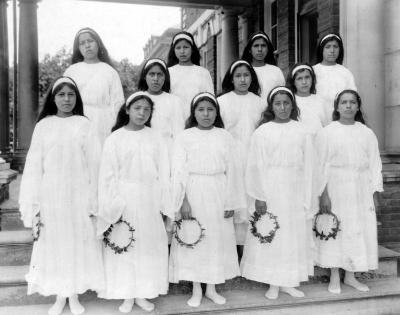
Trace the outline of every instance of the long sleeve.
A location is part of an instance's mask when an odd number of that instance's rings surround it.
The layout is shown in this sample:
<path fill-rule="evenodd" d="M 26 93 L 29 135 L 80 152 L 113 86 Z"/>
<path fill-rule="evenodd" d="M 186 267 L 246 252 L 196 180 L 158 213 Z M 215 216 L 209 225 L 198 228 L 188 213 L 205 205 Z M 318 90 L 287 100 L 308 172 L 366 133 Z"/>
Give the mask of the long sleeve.
<path fill-rule="evenodd" d="M 183 106 L 184 106 L 180 98 L 176 96 L 177 102 L 173 108 L 173 114 L 174 118 L 172 122 L 172 130 L 173 138 L 176 138 L 177 135 L 184 130 L 185 124 Z"/>
<path fill-rule="evenodd" d="M 316 183 L 316 190 L 317 196 L 320 196 L 324 190 L 327 184 L 328 180 L 329 164 L 328 160 L 329 150 L 326 132 L 324 128 L 317 134 L 316 141 L 316 152 L 317 152 L 316 156 L 317 162 L 316 171 L 317 173 L 315 177 Z"/>
<path fill-rule="evenodd" d="M 167 145 L 161 141 L 159 148 L 158 164 L 159 174 L 159 179 L 161 190 L 161 203 L 162 207 L 161 210 L 163 214 L 173 219 L 174 219 L 174 212 L 172 208 L 171 191 L 171 187 L 170 176 L 171 174 L 169 157 Z"/>
<path fill-rule="evenodd" d="M 99 205 L 98 218 L 99 216 L 98 225 L 98 234 L 100 234 L 106 230 L 108 226 L 116 222 L 120 218 L 126 207 L 126 203 L 119 193 L 119 166 L 117 154 L 117 151 L 114 145 L 113 138 L 107 138 L 103 148 L 99 174 L 98 195 Z"/>
<path fill-rule="evenodd" d="M 315 190 L 316 190 L 315 183 L 314 168 L 315 164 L 314 159 L 315 159 L 314 154 L 314 150 L 312 144 L 311 135 L 306 135 L 304 150 L 304 207 L 308 217 L 311 218 L 317 211 L 316 195 Z"/>
<path fill-rule="evenodd" d="M 34 217 L 40 210 L 40 195 L 41 183 L 44 171 L 43 162 L 44 158 L 42 145 L 41 141 L 44 136 L 40 131 L 40 126 L 36 125 L 33 133 L 30 147 L 27 156 L 21 182 L 19 198 L 19 210 L 21 214 L 21 218 L 25 227 L 32 227 L 32 221 Z"/>
<path fill-rule="evenodd" d="M 110 87 L 110 105 L 113 109 L 114 107 L 115 118 L 122 105 L 125 102 L 123 90 L 120 78 L 117 72 L 115 70 L 113 73 L 111 86 Z"/>
<path fill-rule="evenodd" d="M 204 85 L 205 91 L 210 93 L 213 94 L 214 94 L 214 88 L 213 83 L 210 72 L 207 70 L 206 70 L 204 78 Z"/>
<path fill-rule="evenodd" d="M 382 192 L 383 190 L 382 168 L 382 164 L 379 151 L 377 138 L 376 137 L 371 130 L 371 134 L 369 142 L 369 162 L 371 182 L 372 193 L 377 192 Z"/>

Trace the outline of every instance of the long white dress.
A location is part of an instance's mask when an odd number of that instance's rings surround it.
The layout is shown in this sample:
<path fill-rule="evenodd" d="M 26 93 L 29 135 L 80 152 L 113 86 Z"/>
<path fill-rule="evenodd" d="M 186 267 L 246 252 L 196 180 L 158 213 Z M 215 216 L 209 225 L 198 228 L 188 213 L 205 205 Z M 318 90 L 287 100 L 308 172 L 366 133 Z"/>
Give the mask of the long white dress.
<path fill-rule="evenodd" d="M 382 176 L 382 166 L 376 137 L 372 130 L 357 121 L 354 125 L 344 125 L 335 120 L 320 132 L 317 138 L 317 147 L 321 163 L 320 173 L 320 194 L 327 185 L 332 207 L 332 212 L 336 214 L 341 223 L 339 232 L 336 238 L 327 241 L 316 239 L 316 263 L 323 267 L 339 267 L 349 271 L 366 271 L 378 268 L 377 225 L 373 198 L 373 193 L 383 191 Z"/>
<path fill-rule="evenodd" d="M 239 95 L 232 91 L 219 97 L 218 102 L 220 106 L 222 118 L 226 129 L 232 136 L 234 140 L 234 150 L 236 155 L 240 162 L 239 164 L 240 168 L 238 171 L 241 175 L 239 185 L 243 185 L 244 190 L 244 178 L 248 152 L 251 136 L 261 119 L 261 117 L 264 107 L 260 97 L 250 92 L 245 95 Z M 236 237 L 237 245 L 244 245 L 248 224 L 248 209 L 251 204 L 250 197 L 248 199 L 246 207 L 242 209 L 236 209 L 234 218 Z"/>
<path fill-rule="evenodd" d="M 264 105 L 267 106 L 267 99 L 268 95 L 272 89 L 278 86 L 285 86 L 285 79 L 282 71 L 279 67 L 268 64 L 263 65 L 265 66 L 254 67 L 255 72 L 256 72 L 259 83 L 261 90 L 261 97 Z"/>
<path fill-rule="evenodd" d="M 212 79 L 210 73 L 207 69 L 200 66 L 195 65 L 187 66 L 183 66 L 178 64 L 168 68 L 170 74 L 171 86 L 171 93 L 181 98 L 183 105 L 184 121 L 190 116 L 190 105 L 192 100 L 195 95 L 201 92 L 208 92 L 214 94 L 214 89 Z"/>
<path fill-rule="evenodd" d="M 277 220 L 280 227 L 271 243 L 262 244 L 249 230 L 241 263 L 242 276 L 249 279 L 274 285 L 293 287 L 298 286 L 300 282 L 308 280 L 308 275 L 313 275 L 313 264 L 306 221 L 312 212 L 311 205 L 312 173 L 312 149 L 309 137 L 301 124 L 295 121 L 284 123 L 268 122 L 257 128 L 252 137 L 246 172 L 246 184 L 247 192 L 252 198 L 267 202 L 267 211 L 277 216 Z"/>
<path fill-rule="evenodd" d="M 314 137 L 321 128 L 327 124 L 327 119 L 323 99 L 319 96 L 315 94 L 310 94 L 309 96 L 303 97 L 296 94 L 296 103 L 300 111 L 299 121 L 303 123 L 310 133 Z"/>
<path fill-rule="evenodd" d="M 319 63 L 313 66 L 316 77 L 316 92 L 324 101 L 324 106 L 326 114 L 327 120 L 325 125 L 332 121 L 332 114 L 334 106 L 334 99 L 337 94 L 345 89 L 352 89 L 357 90 L 353 74 L 345 67 L 343 65 L 337 64 L 331 66 L 323 65 Z"/>
<path fill-rule="evenodd" d="M 167 236 L 160 211 L 168 215 L 169 204 L 169 177 L 170 171 L 167 147 L 159 134 L 150 128 L 146 127 L 139 131 L 133 131 L 122 127 L 111 134 L 106 140 L 104 145 L 99 177 L 99 226 L 98 230 L 100 234 L 121 217 L 132 225 L 135 230 L 134 235 L 135 241 L 128 251 L 121 254 L 115 254 L 111 248 L 105 247 L 103 251 L 106 280 L 106 290 L 99 292 L 100 297 L 110 299 L 145 298 L 153 298 L 168 292 L 168 249 Z M 111 234 L 111 240 L 118 240 L 125 244 L 123 231 L 118 230 Z"/>
<path fill-rule="evenodd" d="M 35 127 L 22 178 L 19 199 L 21 216 L 25 226 L 30 228 L 36 214 L 40 212 L 40 219 L 43 224 L 38 241 L 34 242 L 29 271 L 26 277 L 28 284 L 28 294 L 39 293 L 46 296 L 55 294 L 66 297 L 84 292 L 89 289 L 96 291 L 103 289 L 104 285 L 104 274 L 101 250 L 101 243 L 96 237 L 94 224 L 88 215 L 97 213 L 97 176 L 98 172 L 100 145 L 95 136 L 90 134 L 90 121 L 84 116 L 73 116 L 66 118 L 61 118 L 57 116 L 48 116 L 40 121 Z"/>
<path fill-rule="evenodd" d="M 154 107 L 151 120 L 151 128 L 160 132 L 163 138 L 167 143 L 169 154 L 172 150 L 173 141 L 177 134 L 184 130 L 184 126 L 185 124 L 183 114 L 183 107 L 181 99 L 178 97 L 169 93 L 163 92 L 158 95 L 147 93 L 154 103 Z"/>
<path fill-rule="evenodd" d="M 175 143 L 172 164 L 173 200 L 172 205 L 175 212 L 179 212 L 185 193 L 191 207 L 192 216 L 196 217 L 205 229 L 205 237 L 193 248 L 181 247 L 173 237 L 169 263 L 169 281 L 175 283 L 183 280 L 215 284 L 221 283 L 240 274 L 236 249 L 234 228 L 232 218 L 224 219 L 224 211 L 245 207 L 245 194 L 236 186 L 239 174 L 235 174 L 234 157 L 232 150 L 233 140 L 231 136 L 226 130 L 214 127 L 210 130 L 203 130 L 193 127 L 182 132 L 177 138 Z M 187 239 L 187 235 L 182 235 L 183 239 Z"/>
<path fill-rule="evenodd" d="M 116 116 L 121 106 L 125 101 L 120 78 L 116 70 L 106 63 L 102 62 L 94 63 L 78 62 L 67 68 L 64 75 L 70 77 L 76 82 L 83 101 L 84 109 L 84 113 L 93 123 L 95 129 L 102 144 L 107 136 L 111 133 L 111 129 L 115 122 Z"/>

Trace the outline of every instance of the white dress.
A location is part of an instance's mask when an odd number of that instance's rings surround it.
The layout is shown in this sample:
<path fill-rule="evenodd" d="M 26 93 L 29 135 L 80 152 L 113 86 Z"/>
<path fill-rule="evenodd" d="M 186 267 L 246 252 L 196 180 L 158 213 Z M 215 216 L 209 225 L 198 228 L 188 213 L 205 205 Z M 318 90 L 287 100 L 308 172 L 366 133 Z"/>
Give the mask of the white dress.
<path fill-rule="evenodd" d="M 110 299 L 145 298 L 153 298 L 168 292 L 168 249 L 167 236 L 160 211 L 168 215 L 169 203 L 169 159 L 166 145 L 158 133 L 147 126 L 137 132 L 122 127 L 111 134 L 106 140 L 104 145 L 99 177 L 99 214 L 98 229 L 99 235 L 121 217 L 132 225 L 135 230 L 134 235 L 135 241 L 128 251 L 121 254 L 115 254 L 111 248 L 105 247 L 103 251 L 106 280 L 106 290 L 99 292 L 99 297 Z M 123 232 L 111 234 L 111 240 L 119 240 L 126 245 L 127 240 L 123 242 Z"/>
<path fill-rule="evenodd" d="M 268 95 L 272 89 L 278 86 L 285 86 L 285 79 L 282 70 L 278 67 L 270 64 L 266 64 L 263 66 L 257 67 L 253 67 L 257 75 L 257 76 L 261 90 L 261 97 L 263 102 L 266 107 L 267 104 L 267 99 Z"/>
<path fill-rule="evenodd" d="M 262 104 L 260 97 L 250 92 L 245 95 L 239 95 L 232 91 L 219 97 L 218 102 L 220 106 L 222 118 L 226 129 L 232 136 L 234 140 L 234 148 L 235 154 L 239 160 L 239 165 L 240 169 L 238 171 L 241 175 L 240 183 L 237 185 L 243 185 L 244 190 L 244 175 L 247 161 L 247 157 L 251 136 L 256 128 L 261 119 L 262 112 L 265 108 Z M 248 208 L 250 205 L 250 200 L 249 197 L 246 207 L 242 209 L 236 209 L 234 219 L 237 244 L 240 245 L 244 245 L 248 223 Z"/>
<path fill-rule="evenodd" d="M 227 279 L 240 275 L 236 249 L 234 228 L 232 218 L 224 219 L 224 211 L 245 207 L 245 193 L 235 186 L 238 181 L 239 174 L 235 174 L 234 157 L 232 150 L 233 140 L 231 136 L 226 130 L 214 127 L 210 130 L 203 130 L 193 127 L 184 131 L 177 137 L 174 149 L 172 164 L 173 200 L 172 205 L 175 212 L 179 212 L 185 193 L 191 207 L 192 216 L 196 217 L 205 229 L 205 237 L 193 248 L 180 247 L 175 238 L 172 239 L 169 266 L 169 281 L 175 283 L 183 280 L 213 284 L 223 283 Z"/>
<path fill-rule="evenodd" d="M 268 122 L 257 128 L 252 137 L 246 172 L 246 184 L 247 192 L 252 198 L 267 202 L 267 211 L 277 216 L 277 220 L 280 227 L 271 243 L 261 244 L 257 238 L 251 234 L 249 230 L 241 263 L 242 276 L 249 279 L 278 286 L 296 287 L 302 281 L 308 280 L 308 275 L 313 275 L 313 264 L 310 240 L 311 232 L 307 230 L 307 218 L 311 215 L 312 161 L 312 149 L 309 137 L 301 124 L 295 121 L 284 123 Z"/>
<path fill-rule="evenodd" d="M 107 136 L 111 133 L 111 129 L 115 122 L 116 116 L 120 108 L 125 101 L 120 78 L 116 70 L 106 63 L 102 62 L 94 63 L 78 62 L 67 68 L 64 75 L 70 77 L 76 82 L 83 101 L 84 109 L 84 113 L 93 123 L 95 129 L 102 144 Z"/>
<path fill-rule="evenodd" d="M 321 163 L 320 173 L 320 194 L 327 185 L 332 207 L 332 212 L 336 214 L 340 222 L 340 230 L 336 238 L 326 241 L 316 240 L 317 249 L 316 256 L 316 263 L 323 267 L 338 267 L 350 271 L 366 271 L 378 268 L 377 225 L 373 198 L 373 193 L 383 191 L 382 176 L 381 172 L 382 166 L 376 137 L 372 130 L 357 121 L 354 125 L 344 125 L 335 120 L 320 132 L 317 138 L 317 147 Z"/>
<path fill-rule="evenodd" d="M 44 225 L 41 229 L 38 241 L 34 242 L 29 271 L 26 277 L 28 284 L 28 294 L 37 293 L 44 295 L 58 295 L 66 297 L 76 294 L 83 293 L 89 289 L 96 291 L 103 289 L 104 285 L 104 275 L 101 251 L 101 243 L 96 237 L 94 224 L 88 215 L 97 213 L 97 180 L 100 145 L 94 136 L 90 134 L 90 121 L 84 116 L 73 116 L 66 118 L 61 118 L 57 116 L 48 116 L 37 123 L 33 133 L 31 145 L 27 157 L 21 183 L 19 200 L 21 216 L 26 227 L 31 227 L 35 215 L 40 212 L 40 220 Z"/>
<path fill-rule="evenodd" d="M 310 133 L 314 137 L 321 128 L 327 124 L 327 119 L 323 99 L 315 94 L 310 94 L 309 96 L 303 97 L 296 94 L 296 103 L 300 111 L 300 115 L 299 120 L 303 123 Z"/>
<path fill-rule="evenodd" d="M 332 121 L 332 114 L 334 106 L 334 99 L 337 94 L 345 89 L 352 89 L 357 90 L 354 78 L 352 73 L 345 67 L 343 65 L 337 64 L 331 66 L 323 65 L 320 62 L 313 67 L 316 77 L 316 92 L 324 101 L 324 106 L 326 113 L 327 120 L 326 124 Z"/>
<path fill-rule="evenodd" d="M 195 65 L 187 66 L 183 66 L 178 64 L 168 68 L 170 74 L 171 86 L 171 93 L 181 98 L 183 105 L 184 121 L 190 116 L 190 105 L 192 100 L 195 95 L 201 92 L 208 92 L 214 94 L 214 89 L 212 79 L 210 74 L 208 70 L 200 66 Z"/>
<path fill-rule="evenodd" d="M 163 92 L 158 95 L 147 93 L 154 103 L 154 107 L 151 120 L 151 128 L 160 132 L 163 138 L 166 142 L 168 147 L 168 151 L 171 152 L 174 138 L 184 129 L 185 122 L 183 116 L 183 107 L 181 99 L 178 97 L 169 93 Z"/>

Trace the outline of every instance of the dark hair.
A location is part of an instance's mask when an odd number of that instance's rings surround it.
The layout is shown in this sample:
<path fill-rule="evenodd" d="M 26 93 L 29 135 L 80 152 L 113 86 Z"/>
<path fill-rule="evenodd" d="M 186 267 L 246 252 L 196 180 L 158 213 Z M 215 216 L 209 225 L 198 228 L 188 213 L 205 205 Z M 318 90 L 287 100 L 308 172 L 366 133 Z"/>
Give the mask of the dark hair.
<path fill-rule="evenodd" d="M 363 124 L 366 124 L 361 109 L 362 104 L 360 95 L 359 95 L 357 91 L 350 89 L 346 89 L 342 91 L 335 97 L 334 104 L 334 109 L 332 115 L 332 120 L 337 122 L 340 118 L 340 114 L 338 111 L 338 107 L 340 99 L 342 95 L 348 93 L 353 94 L 356 98 L 358 105 L 358 110 L 354 118 L 354 120 L 359 122 Z"/>
<path fill-rule="evenodd" d="M 339 54 L 336 60 L 337 65 L 338 64 L 342 64 L 343 63 L 344 53 L 344 49 L 342 39 L 340 35 L 332 32 L 332 36 L 328 36 L 326 39 L 322 35 L 321 39 L 318 44 L 317 49 L 317 63 L 319 63 L 323 61 L 323 51 L 324 47 L 329 41 L 333 41 L 334 40 L 338 43 L 339 47 Z"/>
<path fill-rule="evenodd" d="M 202 101 L 208 101 L 213 104 L 213 105 L 216 109 L 216 117 L 214 123 L 214 127 L 224 128 L 224 124 L 220 113 L 220 107 L 217 100 L 205 95 L 205 96 L 198 98 L 194 103 L 193 101 L 197 96 L 198 95 L 204 93 L 202 92 L 194 96 L 194 97 L 191 103 L 190 110 L 190 115 L 186 122 L 185 126 L 185 130 L 186 129 L 198 126 L 198 123 L 195 117 L 195 110 L 198 104 Z"/>
<path fill-rule="evenodd" d="M 251 53 L 251 48 L 255 40 L 260 39 L 260 38 L 265 40 L 267 45 L 267 50 L 268 48 L 267 54 L 264 60 L 265 63 L 268 64 L 276 66 L 276 60 L 274 54 L 274 48 L 268 36 L 265 32 L 260 30 L 252 35 L 249 40 L 244 49 L 243 52 L 241 59 L 242 59 L 250 63 L 252 63 L 253 59 L 253 57 Z M 258 36 L 256 36 L 260 34 L 261 34 L 267 37 L 267 39 L 263 38 L 265 37 Z"/>
<path fill-rule="evenodd" d="M 232 65 L 237 61 L 233 61 L 235 62 L 232 62 L 227 71 L 222 82 L 222 93 L 221 95 L 229 92 L 234 90 L 233 77 L 234 73 L 238 67 L 242 66 L 246 66 L 248 69 L 251 75 L 251 83 L 248 90 L 249 91 L 257 95 L 260 95 L 260 88 L 257 76 L 253 68 L 249 62 L 249 64 L 245 63 L 240 63 L 237 65 L 233 67 L 232 71 L 230 71 Z"/>
<path fill-rule="evenodd" d="M 275 119 L 275 115 L 273 111 L 273 102 L 276 95 L 280 94 L 284 94 L 288 96 L 292 102 L 292 110 L 290 115 L 290 119 L 295 120 L 297 121 L 299 116 L 300 112 L 295 99 L 292 94 L 286 91 L 282 90 L 276 92 L 272 95 L 271 95 L 274 90 L 273 88 L 269 94 L 267 98 L 268 102 L 267 108 L 265 110 L 262 114 L 261 120 L 259 124 L 259 126 L 260 126 L 265 123 L 272 121 Z"/>
<path fill-rule="evenodd" d="M 75 105 L 72 111 L 72 115 L 77 115 L 84 116 L 83 103 L 80 93 L 76 85 L 66 82 L 61 83 L 56 86 L 53 92 L 53 87 L 57 80 L 61 78 L 67 78 L 71 80 L 74 84 L 75 82 L 72 78 L 64 76 L 60 76 L 52 82 L 47 92 L 44 100 L 44 104 L 42 109 L 38 116 L 37 121 L 38 122 L 47 116 L 56 115 L 58 111 L 55 101 L 55 96 L 64 86 L 68 86 L 70 88 L 74 91 L 76 96 L 76 100 Z"/>
<path fill-rule="evenodd" d="M 305 62 L 299 62 L 292 66 L 287 76 L 286 85 L 294 94 L 298 91 L 297 90 L 295 84 L 297 73 L 302 72 L 307 70 L 310 73 L 312 81 L 310 89 L 310 93 L 312 94 L 316 94 L 316 76 L 314 71 L 312 67 L 309 63 Z M 292 77 L 292 71 L 297 67 L 302 65 L 309 66 L 311 70 L 307 69 L 302 69 L 298 70 Z"/>
<path fill-rule="evenodd" d="M 84 60 L 84 58 L 79 49 L 79 35 L 83 34 L 84 33 L 89 33 L 91 37 L 95 40 L 98 46 L 98 58 L 99 60 L 108 64 L 112 67 L 114 68 L 106 48 L 97 32 L 96 32 L 92 29 L 88 27 L 87 27 L 80 29 L 77 33 L 74 39 L 73 46 L 73 51 L 71 59 L 71 63 L 74 64 L 78 62 L 80 62 Z"/>
<path fill-rule="evenodd" d="M 149 87 L 146 81 L 146 76 L 151 69 L 155 66 L 159 66 L 165 76 L 165 80 L 161 90 L 168 93 L 170 92 L 170 75 L 168 70 L 163 66 L 165 66 L 162 62 L 162 60 L 158 61 L 160 62 L 156 61 L 152 63 L 146 67 L 146 62 L 141 71 L 139 80 L 138 85 L 138 90 L 145 91 L 147 91 Z"/>
<path fill-rule="evenodd" d="M 175 54 L 174 47 L 175 49 L 176 44 L 182 40 L 184 40 L 188 42 L 191 46 L 192 50 L 191 58 L 191 62 L 195 65 L 200 65 L 200 53 L 198 48 L 195 43 L 193 35 L 190 33 L 185 31 L 181 31 L 174 35 L 173 39 L 172 40 L 168 54 L 167 67 L 171 67 L 179 63 L 179 61 Z M 180 34 L 184 34 L 190 37 L 192 41 L 192 43 L 184 39 L 181 39 L 177 40 L 174 44 L 174 38 Z"/>
<path fill-rule="evenodd" d="M 144 125 L 148 127 L 151 127 L 151 121 L 154 107 L 154 103 L 149 96 L 145 95 L 139 95 L 130 100 L 128 104 L 123 104 L 120 109 L 117 115 L 116 121 L 114 125 L 111 130 L 113 132 L 128 124 L 129 122 L 129 115 L 127 114 L 127 110 L 129 109 L 132 104 L 141 99 L 145 99 L 149 104 L 151 109 L 150 115 L 148 119 L 145 123 Z"/>

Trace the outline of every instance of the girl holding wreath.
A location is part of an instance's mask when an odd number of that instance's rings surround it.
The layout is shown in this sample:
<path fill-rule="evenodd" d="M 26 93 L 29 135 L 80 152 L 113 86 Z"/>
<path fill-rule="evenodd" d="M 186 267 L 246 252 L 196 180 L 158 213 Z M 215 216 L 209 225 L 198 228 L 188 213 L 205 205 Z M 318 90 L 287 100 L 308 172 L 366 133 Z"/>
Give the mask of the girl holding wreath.
<path fill-rule="evenodd" d="M 240 175 L 237 171 L 237 162 L 233 153 L 233 138 L 224 128 L 217 99 L 211 94 L 203 91 L 194 97 L 191 104 L 191 113 L 186 125 L 186 129 L 176 138 L 172 160 L 172 182 L 173 210 L 183 219 L 178 221 L 182 227 L 186 224 L 191 228 L 201 231 L 197 240 L 190 244 L 184 241 L 191 237 L 193 231 L 189 229 L 181 229 L 180 237 L 175 236 L 172 240 L 169 267 L 169 281 L 177 284 L 180 280 L 193 281 L 193 291 L 192 296 L 187 302 L 189 306 L 196 307 L 200 305 L 202 297 L 201 283 L 207 283 L 205 296 L 217 304 L 224 304 L 226 299 L 216 292 L 215 285 L 240 275 L 236 248 L 234 227 L 232 222 L 233 210 L 245 207 L 246 203 L 244 192 L 237 184 L 241 180 Z"/>
<path fill-rule="evenodd" d="M 112 134 L 106 139 L 103 150 L 99 178 L 99 208 L 98 231 L 100 235 L 104 232 L 106 246 L 103 251 L 106 280 L 106 289 L 98 293 L 100 297 L 107 299 L 125 299 L 119 309 L 122 313 L 130 313 L 134 304 L 147 311 L 154 310 L 154 304 L 147 300 L 168 292 L 168 247 L 167 236 L 160 211 L 169 216 L 169 180 L 170 172 L 167 145 L 158 132 L 150 128 L 150 123 L 153 110 L 153 102 L 146 92 L 139 91 L 129 96 L 124 106 L 120 110 Z"/>
<path fill-rule="evenodd" d="M 267 283 L 271 286 L 264 296 L 270 299 L 277 299 L 280 290 L 294 297 L 302 297 L 305 293 L 295 288 L 303 281 L 308 280 L 308 276 L 313 274 L 313 263 L 311 255 L 310 232 L 307 228 L 307 218 L 312 216 L 311 202 L 313 154 L 311 140 L 301 123 L 297 122 L 299 113 L 293 93 L 285 87 L 275 87 L 268 96 L 268 106 L 264 112 L 261 124 L 254 132 L 251 139 L 245 179 L 247 193 L 253 198 L 256 212 L 253 216 L 254 221 L 258 218 L 260 222 L 252 222 L 253 228 L 249 230 L 246 240 L 243 257 L 241 263 L 242 276 L 251 280 Z M 267 224 L 269 218 L 273 220 L 276 224 Z M 269 232 L 269 225 L 273 226 Z"/>
<path fill-rule="evenodd" d="M 32 137 L 31 145 L 29 149 L 21 182 L 19 201 L 21 216 L 25 226 L 36 229 L 29 271 L 26 277 L 28 284 L 28 294 L 38 293 L 45 296 L 56 295 L 56 301 L 47 314 L 54 315 L 61 314 L 68 298 L 72 314 L 80 314 L 84 312 L 83 306 L 79 303 L 78 296 L 88 290 L 98 291 L 104 289 L 104 274 L 101 250 L 101 243 L 96 237 L 94 224 L 91 217 L 97 213 L 97 180 L 100 150 L 100 143 L 92 133 L 91 122 L 84 116 L 82 100 L 75 82 L 70 77 L 60 77 L 53 82 L 45 98 L 43 109 L 39 116 Z"/>
<path fill-rule="evenodd" d="M 378 269 L 377 225 L 375 208 L 378 204 L 378 195 L 383 189 L 381 170 L 382 166 L 377 139 L 372 130 L 366 126 L 361 109 L 361 98 L 355 90 L 343 90 L 337 96 L 334 103 L 333 122 L 323 129 L 317 136 L 317 147 L 320 163 L 320 183 L 319 188 L 321 213 L 334 213 L 340 221 L 340 230 L 335 237 L 327 240 L 316 239 L 317 250 L 316 261 L 319 266 L 332 269 L 328 290 L 332 293 L 340 294 L 341 290 L 340 285 L 339 268 L 343 268 L 345 272 L 344 283 L 360 291 L 369 291 L 368 287 L 354 278 L 354 272 L 359 272 Z"/>

